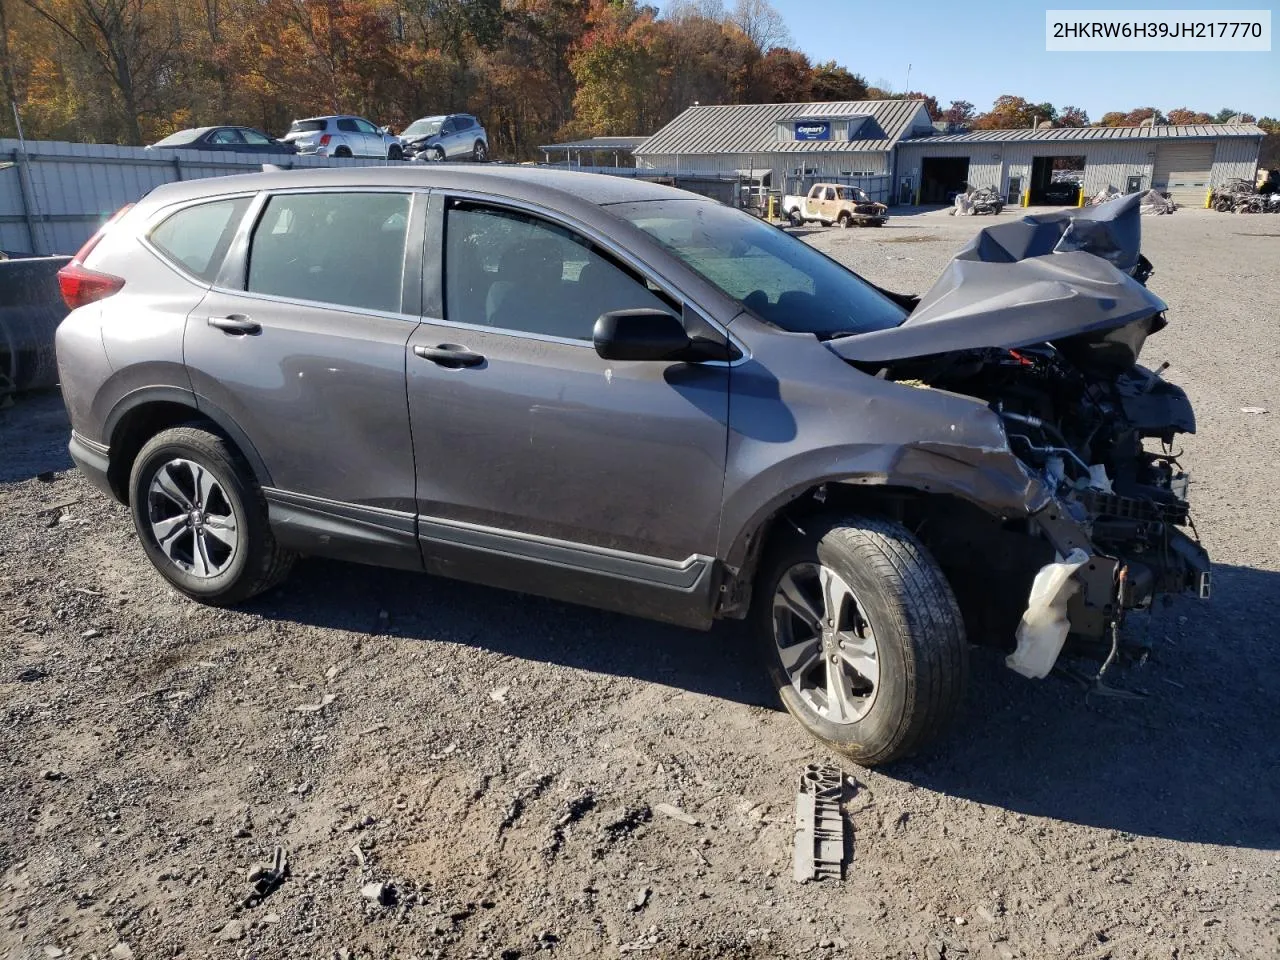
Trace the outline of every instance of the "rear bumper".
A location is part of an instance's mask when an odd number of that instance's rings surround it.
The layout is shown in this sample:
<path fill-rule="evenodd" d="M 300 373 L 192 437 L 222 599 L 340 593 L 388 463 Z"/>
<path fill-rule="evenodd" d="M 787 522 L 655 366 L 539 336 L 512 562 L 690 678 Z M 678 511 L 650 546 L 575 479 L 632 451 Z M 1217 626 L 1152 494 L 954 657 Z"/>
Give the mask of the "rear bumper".
<path fill-rule="evenodd" d="M 86 439 L 73 431 L 68 447 L 70 455 L 79 470 L 94 486 L 114 499 L 118 499 L 109 481 L 109 447 Z"/>

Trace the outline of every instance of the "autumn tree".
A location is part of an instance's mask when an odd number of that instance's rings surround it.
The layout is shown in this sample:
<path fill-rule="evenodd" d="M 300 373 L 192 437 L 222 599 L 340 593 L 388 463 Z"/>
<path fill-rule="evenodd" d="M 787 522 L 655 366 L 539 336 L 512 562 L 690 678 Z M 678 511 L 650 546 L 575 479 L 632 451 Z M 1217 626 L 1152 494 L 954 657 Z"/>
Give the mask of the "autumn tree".
<path fill-rule="evenodd" d="M 1104 114 L 1098 125 L 1103 126 L 1138 126 L 1147 120 L 1151 120 L 1158 125 L 1168 124 L 1168 119 L 1156 107 L 1141 107 L 1126 112 L 1113 111 Z"/>
<path fill-rule="evenodd" d="M 810 101 L 815 99 L 813 88 L 813 68 L 806 54 L 784 47 L 775 47 L 766 54 L 761 63 L 760 72 L 762 91 L 761 99 L 765 102 L 781 103 Z"/>
<path fill-rule="evenodd" d="M 1074 106 L 1065 106 L 1058 112 L 1055 125 L 1061 127 L 1085 127 L 1091 125 L 1087 112 L 1082 108 Z"/>
<path fill-rule="evenodd" d="M 952 100 L 949 105 L 948 109 L 944 112 L 941 119 L 945 120 L 950 126 L 957 128 L 966 128 L 971 126 L 976 116 L 974 104 L 963 100 Z"/>
<path fill-rule="evenodd" d="M 1193 111 L 1185 107 L 1180 107 L 1169 111 L 1167 115 L 1168 123 L 1176 125 L 1203 124 L 1215 122 L 1213 116 L 1207 113 Z"/>
<path fill-rule="evenodd" d="M 727 20 L 740 31 L 763 54 L 776 47 L 784 47 L 792 42 L 790 33 L 781 14 L 766 0 L 736 0 Z"/>
<path fill-rule="evenodd" d="M 1036 105 L 1029 102 L 1024 98 L 1012 95 L 1002 95 L 995 100 L 990 111 L 980 114 L 974 118 L 973 126 L 978 129 L 1015 129 L 1031 127 L 1038 119 L 1045 119 L 1041 109 L 1043 105 Z"/>
<path fill-rule="evenodd" d="M 142 143 L 142 118 L 155 110 L 160 85 L 179 41 L 172 20 L 172 10 L 163 8 L 160 0 L 24 0 L 27 6 L 56 31 L 73 54 L 82 54 L 93 66 L 99 77 L 108 81 L 127 143 Z"/>
<path fill-rule="evenodd" d="M 931 120 L 941 119 L 943 113 L 936 98 L 930 95 L 917 91 L 912 91 L 900 94 L 892 94 L 886 99 L 896 99 L 923 100 Z"/>
<path fill-rule="evenodd" d="M 856 101 L 869 99 L 867 83 L 863 77 L 832 61 L 828 61 L 814 65 L 812 77 L 812 93 L 815 101 Z"/>

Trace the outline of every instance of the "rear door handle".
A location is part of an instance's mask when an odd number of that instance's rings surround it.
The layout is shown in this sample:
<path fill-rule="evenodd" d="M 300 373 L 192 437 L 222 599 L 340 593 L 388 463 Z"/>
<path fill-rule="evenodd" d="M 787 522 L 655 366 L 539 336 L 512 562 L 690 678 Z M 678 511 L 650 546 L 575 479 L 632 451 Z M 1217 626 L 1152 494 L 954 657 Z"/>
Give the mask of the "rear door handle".
<path fill-rule="evenodd" d="M 479 366 L 485 362 L 485 356 L 469 351 L 466 347 L 452 344 L 441 344 L 434 347 L 420 345 L 414 346 L 414 353 L 418 356 L 444 367 L 453 369 Z"/>
<path fill-rule="evenodd" d="M 239 314 L 234 314 L 224 317 L 209 317 L 207 322 L 209 326 L 220 329 L 229 334 L 236 335 L 255 335 L 261 333 L 261 325 L 247 316 Z"/>

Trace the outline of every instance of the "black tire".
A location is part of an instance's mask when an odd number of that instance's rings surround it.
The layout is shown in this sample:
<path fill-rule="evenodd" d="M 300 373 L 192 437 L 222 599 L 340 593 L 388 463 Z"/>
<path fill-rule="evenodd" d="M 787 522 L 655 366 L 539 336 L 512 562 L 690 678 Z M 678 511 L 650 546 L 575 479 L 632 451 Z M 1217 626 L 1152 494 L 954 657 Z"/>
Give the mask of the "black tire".
<path fill-rule="evenodd" d="M 136 531 L 146 553 L 160 574 L 187 596 L 207 604 L 221 606 L 234 605 L 271 588 L 287 576 L 295 557 L 278 546 L 268 523 L 267 504 L 261 488 L 244 459 L 227 440 L 196 424 L 166 429 L 145 444 L 134 461 L 129 482 L 130 507 Z M 156 510 L 173 506 L 151 491 L 159 470 L 176 461 L 192 462 L 213 476 L 220 498 L 217 508 L 202 502 L 201 509 L 211 515 L 229 509 L 237 541 L 226 560 L 225 569 L 203 577 L 186 568 L 162 549 L 153 526 Z M 182 514 L 181 506 L 171 512 Z"/>
<path fill-rule="evenodd" d="M 345 146 L 339 146 L 332 155 L 337 158 L 351 158 L 353 155 L 350 149 Z"/>
<path fill-rule="evenodd" d="M 388 160 L 393 161 L 399 161 L 403 160 L 403 149 L 398 145 L 394 144 L 389 147 L 388 154 Z"/>
<path fill-rule="evenodd" d="M 805 221 L 798 210 L 794 209 L 789 212 L 788 217 L 790 224 L 794 227 L 800 227 L 804 225 Z"/>
<path fill-rule="evenodd" d="M 782 528 L 762 560 L 751 615 L 771 680 L 786 710 L 815 738 L 865 767 L 881 764 L 909 755 L 947 728 L 959 708 L 967 681 L 968 651 L 961 612 L 944 574 L 923 545 L 901 525 L 885 519 L 865 516 L 817 517 L 800 522 L 804 532 Z M 851 722 L 836 723 L 824 717 L 810 702 L 822 692 L 803 694 L 784 667 L 775 631 L 775 597 L 785 574 L 817 565 L 828 569 L 848 586 L 853 603 L 874 636 L 877 678 L 861 701 L 867 711 Z M 827 676 L 826 652 L 815 660 L 812 668 Z"/>
<path fill-rule="evenodd" d="M 435 146 L 430 153 L 430 159 L 435 162 L 441 162 L 446 160 L 446 152 L 442 146 Z"/>
<path fill-rule="evenodd" d="M 488 155 L 487 144 L 481 140 L 477 140 L 473 147 L 473 161 L 482 163 L 488 161 Z"/>

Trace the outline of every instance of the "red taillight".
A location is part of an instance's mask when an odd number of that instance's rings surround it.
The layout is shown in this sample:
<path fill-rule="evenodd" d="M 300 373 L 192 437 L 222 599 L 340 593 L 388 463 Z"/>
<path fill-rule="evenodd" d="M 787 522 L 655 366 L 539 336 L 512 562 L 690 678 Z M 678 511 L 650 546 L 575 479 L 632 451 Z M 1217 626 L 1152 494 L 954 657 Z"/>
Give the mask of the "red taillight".
<path fill-rule="evenodd" d="M 74 309 L 105 298 L 119 291 L 125 283 L 123 278 L 87 269 L 82 263 L 106 234 L 108 227 L 122 217 L 135 204 L 129 203 L 117 210 L 79 250 L 71 262 L 57 273 L 62 298 L 69 308 Z"/>
<path fill-rule="evenodd" d="M 119 291 L 126 284 L 123 278 L 87 269 L 75 259 L 58 272 L 57 276 L 62 296 L 69 309 L 73 310 L 105 298 Z"/>
<path fill-rule="evenodd" d="M 326 146 L 330 143 L 331 139 L 331 135 L 327 134 L 321 136 L 319 143 L 320 146 Z"/>

